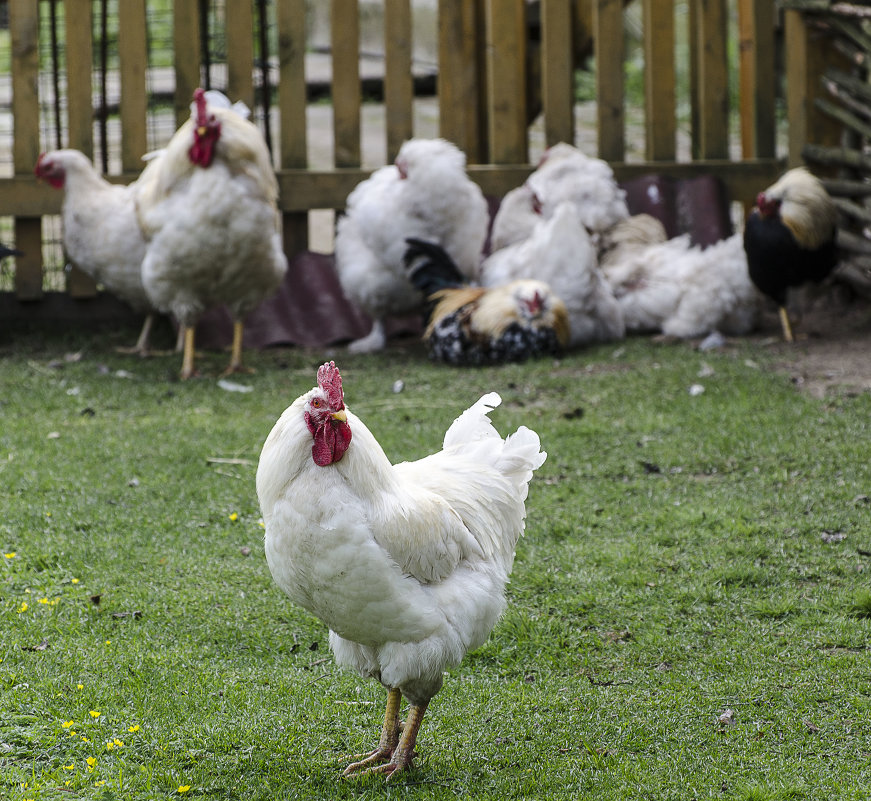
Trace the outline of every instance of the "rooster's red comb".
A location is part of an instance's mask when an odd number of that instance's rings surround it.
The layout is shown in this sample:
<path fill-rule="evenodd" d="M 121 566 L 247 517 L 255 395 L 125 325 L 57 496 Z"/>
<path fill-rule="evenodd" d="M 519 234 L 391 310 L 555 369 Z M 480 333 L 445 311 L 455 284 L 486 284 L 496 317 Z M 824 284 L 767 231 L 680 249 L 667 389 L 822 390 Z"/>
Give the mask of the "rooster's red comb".
<path fill-rule="evenodd" d="M 202 88 L 197 88 L 194 92 L 194 101 L 196 105 L 197 113 L 197 125 L 202 126 L 206 124 L 207 118 L 207 111 L 206 113 L 207 104 L 205 92 Z"/>
<path fill-rule="evenodd" d="M 320 366 L 317 373 L 317 379 L 319 387 L 326 393 L 331 406 L 335 410 L 339 410 L 344 409 L 342 381 L 340 373 L 334 362 L 331 361 Z"/>

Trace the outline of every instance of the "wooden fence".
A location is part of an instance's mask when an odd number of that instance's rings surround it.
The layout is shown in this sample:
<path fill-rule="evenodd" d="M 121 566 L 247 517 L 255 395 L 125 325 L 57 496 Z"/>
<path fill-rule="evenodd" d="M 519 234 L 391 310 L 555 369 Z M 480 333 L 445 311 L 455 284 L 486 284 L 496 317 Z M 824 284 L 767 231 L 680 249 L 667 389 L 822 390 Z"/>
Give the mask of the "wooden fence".
<path fill-rule="evenodd" d="M 472 176 L 488 194 L 499 196 L 522 181 L 530 170 L 529 107 L 540 102 L 544 144 L 578 141 L 575 89 L 577 42 L 587 37 L 595 44 L 595 154 L 611 162 L 620 180 L 651 173 L 683 177 L 704 172 L 721 177 L 731 198 L 747 203 L 789 163 L 797 163 L 814 118 L 812 100 L 817 88 L 814 34 L 797 11 L 778 12 L 772 0 L 640 0 L 644 82 L 642 159 L 627 159 L 624 28 L 627 12 L 625 0 L 540 0 L 540 36 L 530 36 L 529 5 L 525 0 L 439 0 L 437 6 L 438 76 L 438 132 L 467 151 Z M 308 215 L 314 209 L 341 209 L 350 190 L 371 171 L 361 167 L 361 86 L 358 0 L 330 0 L 330 77 L 332 105 L 333 166 L 315 169 L 310 166 L 307 118 L 307 9 L 305 0 L 276 0 L 266 5 L 274 51 L 264 54 L 263 4 L 225 2 L 218 21 L 224 30 L 225 93 L 252 106 L 263 74 L 254 68 L 256 43 L 260 43 L 259 61 L 271 63 L 278 131 L 272 142 L 284 221 L 285 248 L 290 255 L 307 247 Z M 45 15 L 52 3 L 8 0 L 11 52 L 12 175 L 0 179 L 0 217 L 14 217 L 14 242 L 27 255 L 16 258 L 13 294 L 19 302 L 43 298 L 43 216 L 59 214 L 61 194 L 33 179 L 33 167 L 41 150 L 49 146 L 40 126 L 40 13 Z M 150 0 L 119 0 L 114 7 L 118 16 L 117 76 L 120 86 L 120 169 L 109 178 L 123 183 L 134 179 L 142 167 L 141 154 L 160 143 L 147 142 L 149 56 L 146 21 L 152 10 Z M 64 145 L 94 154 L 95 17 L 101 5 L 93 0 L 55 0 L 63 9 L 59 46 L 64 56 L 61 83 Z M 410 0 L 383 0 L 384 56 L 383 68 L 384 159 L 391 160 L 403 140 L 415 134 L 412 5 Z M 203 83 L 202 0 L 177 0 L 170 4 L 173 50 L 169 78 L 175 125 L 186 119 L 193 89 Z M 681 37 L 689 52 L 690 158 L 679 160 L 675 47 Z M 778 82 L 785 77 L 788 140 L 777 147 Z M 73 270 L 65 288 L 72 298 L 93 295 L 96 289 L 88 277 Z M 730 74 L 740 116 L 740 143 L 730 138 Z M 687 9 L 685 33 L 676 25 L 675 6 Z M 775 36 L 783 43 L 784 67 L 776 67 Z"/>

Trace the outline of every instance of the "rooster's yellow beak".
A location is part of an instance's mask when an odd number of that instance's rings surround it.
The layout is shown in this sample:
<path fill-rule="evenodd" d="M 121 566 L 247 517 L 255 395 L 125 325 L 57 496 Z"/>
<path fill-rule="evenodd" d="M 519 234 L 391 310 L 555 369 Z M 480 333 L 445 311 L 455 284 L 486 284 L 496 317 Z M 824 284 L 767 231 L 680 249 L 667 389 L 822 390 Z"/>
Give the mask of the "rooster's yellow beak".
<path fill-rule="evenodd" d="M 345 410 L 341 410 L 331 414 L 331 418 L 338 421 L 343 422 L 347 422 L 347 416 Z"/>

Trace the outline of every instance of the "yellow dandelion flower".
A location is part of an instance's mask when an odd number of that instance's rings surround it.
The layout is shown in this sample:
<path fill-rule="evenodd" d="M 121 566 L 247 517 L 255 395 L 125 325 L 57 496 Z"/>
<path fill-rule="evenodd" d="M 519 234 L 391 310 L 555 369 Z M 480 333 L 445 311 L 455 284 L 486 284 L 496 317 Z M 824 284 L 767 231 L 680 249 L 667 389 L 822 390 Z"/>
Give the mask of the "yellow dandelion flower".
<path fill-rule="evenodd" d="M 79 579 L 77 578 L 72 578 L 71 581 L 72 584 L 77 584 L 79 583 Z"/>
<path fill-rule="evenodd" d="M 128 729 L 129 732 L 134 733 L 139 731 L 141 727 L 137 724 L 133 724 L 135 725 L 131 725 Z"/>
<path fill-rule="evenodd" d="M 104 785 L 105 785 L 106 781 L 104 780 L 99 781 L 95 782 L 94 786 L 96 787 L 100 787 Z"/>
<path fill-rule="evenodd" d="M 236 512 L 234 512 L 229 515 L 229 520 L 233 522 L 235 522 L 238 520 L 239 516 Z"/>
<path fill-rule="evenodd" d="M 79 683 L 76 686 L 78 690 L 82 690 L 84 686 L 83 684 Z"/>
<path fill-rule="evenodd" d="M 191 788 L 191 786 L 189 785 L 183 785 L 178 787 L 178 793 L 184 793 L 188 792 Z"/>
<path fill-rule="evenodd" d="M 95 757 L 87 757 L 86 762 L 88 767 L 88 771 L 93 771 L 94 768 L 97 761 Z"/>
<path fill-rule="evenodd" d="M 106 746 L 107 750 L 111 750 L 115 747 L 114 742 L 110 740 L 106 744 Z"/>
<path fill-rule="evenodd" d="M 17 556 L 17 552 L 8 552 L 10 553 L 5 553 L 4 556 L 7 559 L 12 559 L 16 557 Z"/>
<path fill-rule="evenodd" d="M 28 608 L 29 608 L 27 603 L 26 602 L 22 602 L 17 610 L 19 614 L 26 612 Z"/>
<path fill-rule="evenodd" d="M 90 716 L 95 719 L 100 717 L 100 712 L 96 710 L 90 710 L 89 713 Z"/>
<path fill-rule="evenodd" d="M 38 601 L 37 602 L 44 605 L 49 604 L 49 599 L 46 597 L 45 597 L 38 599 Z"/>
<path fill-rule="evenodd" d="M 120 748 L 124 746 L 124 742 L 118 738 L 113 738 L 113 742 L 116 747 Z"/>
<path fill-rule="evenodd" d="M 75 725 L 74 721 L 70 720 L 68 721 L 62 722 L 62 724 L 61 724 L 63 728 L 70 728 Z"/>
<path fill-rule="evenodd" d="M 76 731 L 75 730 L 71 730 L 68 735 L 70 737 L 74 737 L 78 736 Z"/>
<path fill-rule="evenodd" d="M 90 743 L 91 741 L 86 736 L 82 735 L 81 738 L 82 741 L 86 743 Z"/>
<path fill-rule="evenodd" d="M 75 766 L 73 765 L 75 764 L 69 764 L 71 765 L 66 765 L 62 766 L 64 770 L 73 770 Z"/>

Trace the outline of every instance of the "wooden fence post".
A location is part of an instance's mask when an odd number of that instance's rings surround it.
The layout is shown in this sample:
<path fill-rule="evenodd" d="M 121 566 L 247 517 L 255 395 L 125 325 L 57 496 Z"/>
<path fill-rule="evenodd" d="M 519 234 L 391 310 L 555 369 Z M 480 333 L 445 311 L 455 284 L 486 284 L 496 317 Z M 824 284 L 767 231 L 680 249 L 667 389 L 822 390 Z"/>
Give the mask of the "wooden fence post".
<path fill-rule="evenodd" d="M 278 94 L 280 121 L 280 169 L 301 169 L 307 166 L 305 54 L 306 49 L 305 0 L 284 0 L 277 5 L 279 77 Z M 283 247 L 288 258 L 308 248 L 308 212 L 288 212 L 283 214 Z"/>
<path fill-rule="evenodd" d="M 359 56 L 359 9 L 357 0 L 331 0 L 332 90 L 334 129 L 334 162 L 336 167 L 356 167 L 361 165 L 361 110 Z"/>
<path fill-rule="evenodd" d="M 691 52 L 691 62 L 697 76 L 692 104 L 698 109 L 692 117 L 698 126 L 693 128 L 693 157 L 703 159 L 727 159 L 729 154 L 729 100 L 727 46 L 727 0 L 691 0 L 696 5 L 691 18 L 692 28 L 690 32 Z"/>
<path fill-rule="evenodd" d="M 65 0 L 65 42 L 75 44 L 65 48 L 67 65 L 68 146 L 81 151 L 89 158 L 93 159 L 93 116 L 92 83 L 93 47 L 92 26 L 92 0 Z M 66 286 L 68 294 L 77 298 L 94 297 L 97 292 L 97 285 L 93 278 L 74 265 L 66 276 Z"/>
<path fill-rule="evenodd" d="M 413 92 L 412 59 L 413 51 L 411 7 L 410 0 L 386 0 L 384 11 L 385 72 L 384 79 L 384 98 L 386 125 L 386 156 L 388 164 L 392 162 L 403 142 L 413 136 Z"/>
<path fill-rule="evenodd" d="M 38 6 L 28 0 L 9 0 L 9 16 L 12 56 L 13 167 L 16 175 L 31 175 L 40 150 L 38 85 Z M 16 297 L 21 300 L 36 300 L 42 297 L 42 254 L 41 217 L 16 217 L 14 222 L 16 247 L 26 255 L 16 257 L 15 287 Z"/>
<path fill-rule="evenodd" d="M 121 170 L 138 173 L 143 167 L 142 157 L 148 150 L 146 121 L 147 117 L 146 73 L 147 67 L 146 24 L 146 0 L 124 0 L 118 6 L 119 20 L 118 47 L 120 64 L 121 94 L 120 108 L 121 124 Z"/>
<path fill-rule="evenodd" d="M 597 143 L 598 157 L 611 162 L 625 161 L 625 118 L 624 99 L 625 91 L 624 62 L 625 56 L 623 10 L 623 0 L 593 0 L 593 19 L 596 67 L 597 127 Z"/>
<path fill-rule="evenodd" d="M 744 158 L 773 158 L 776 154 L 776 118 L 774 113 L 776 92 L 775 61 L 775 5 L 767 0 L 739 0 L 739 102 L 741 125 L 742 154 Z"/>
<path fill-rule="evenodd" d="M 645 78 L 645 106 L 646 158 L 650 161 L 673 161 L 676 156 L 676 116 L 674 45 L 675 41 L 673 3 L 659 0 L 643 0 Z"/>
<path fill-rule="evenodd" d="M 174 95 L 175 125 L 176 130 L 191 117 L 190 107 L 195 89 L 201 86 L 200 64 L 201 54 L 201 38 L 206 32 L 200 32 L 198 0 L 176 0 L 173 4 L 173 60 L 175 76 L 175 91 Z"/>
<path fill-rule="evenodd" d="M 546 145 L 550 146 L 559 142 L 574 143 L 574 99 L 573 20 L 572 0 L 541 0 L 542 45 L 541 54 L 542 100 L 544 115 Z"/>

